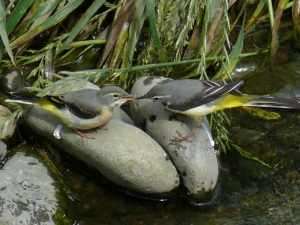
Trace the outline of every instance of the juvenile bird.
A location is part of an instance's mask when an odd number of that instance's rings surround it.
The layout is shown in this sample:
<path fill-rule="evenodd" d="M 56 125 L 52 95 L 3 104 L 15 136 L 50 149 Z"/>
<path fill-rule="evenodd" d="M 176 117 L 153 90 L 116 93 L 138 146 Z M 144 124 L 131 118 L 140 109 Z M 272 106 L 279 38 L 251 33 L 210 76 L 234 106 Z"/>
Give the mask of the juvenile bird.
<path fill-rule="evenodd" d="M 189 80 L 173 80 L 166 83 L 157 85 L 150 89 L 148 93 L 140 97 L 136 98 L 136 100 L 141 99 L 151 99 L 160 103 L 165 106 L 166 109 L 173 113 L 179 113 L 194 118 L 199 125 L 187 135 L 183 138 L 179 132 L 177 132 L 180 137 L 175 141 L 179 143 L 185 140 L 201 127 L 201 123 L 200 121 L 202 117 L 213 112 L 230 108 L 247 106 L 260 107 L 283 108 L 289 108 L 300 109 L 300 104 L 298 100 L 285 98 L 276 98 L 268 96 L 251 95 L 243 94 L 237 89 L 245 82 L 241 81 L 237 81 L 224 85 L 219 84 L 211 81 Z"/>
<path fill-rule="evenodd" d="M 134 97 L 125 92 L 124 90 L 116 86 L 108 86 L 101 89 L 102 90 L 86 89 L 71 91 L 63 95 L 55 96 L 46 96 L 42 98 L 34 97 L 29 98 L 19 97 L 5 100 L 8 102 L 13 102 L 32 105 L 37 105 L 59 117 L 65 125 L 75 130 L 77 134 L 83 138 L 89 138 L 89 136 L 82 133 L 78 130 L 86 130 L 96 128 L 100 128 L 106 124 L 121 105 L 130 100 L 134 100 Z"/>

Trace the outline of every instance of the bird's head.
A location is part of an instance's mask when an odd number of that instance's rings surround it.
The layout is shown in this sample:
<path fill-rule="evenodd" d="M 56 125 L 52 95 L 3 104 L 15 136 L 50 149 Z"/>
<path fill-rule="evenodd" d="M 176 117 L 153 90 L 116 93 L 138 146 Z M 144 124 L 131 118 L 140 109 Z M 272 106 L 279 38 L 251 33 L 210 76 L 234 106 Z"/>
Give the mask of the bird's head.
<path fill-rule="evenodd" d="M 101 93 L 107 101 L 110 107 L 118 108 L 123 104 L 128 101 L 132 100 L 136 100 L 135 99 L 132 95 L 130 95 L 122 89 L 116 86 L 108 86 L 101 89 Z"/>
<path fill-rule="evenodd" d="M 164 89 L 162 85 L 156 85 L 146 94 L 137 98 L 136 99 L 136 100 L 143 99 L 150 99 L 154 101 L 159 102 L 165 106 L 169 105 L 170 104 L 170 100 L 171 96 L 170 93 L 168 93 L 166 89 Z"/>

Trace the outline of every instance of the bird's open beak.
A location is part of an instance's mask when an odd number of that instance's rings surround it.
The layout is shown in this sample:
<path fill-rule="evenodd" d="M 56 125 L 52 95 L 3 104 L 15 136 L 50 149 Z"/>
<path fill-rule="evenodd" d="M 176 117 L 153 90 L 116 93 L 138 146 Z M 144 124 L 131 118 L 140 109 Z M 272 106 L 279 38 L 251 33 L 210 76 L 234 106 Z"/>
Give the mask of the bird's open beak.
<path fill-rule="evenodd" d="M 130 95 L 124 95 L 126 96 L 122 96 L 121 99 L 122 100 L 130 101 L 131 100 L 135 100 L 134 96 Z"/>

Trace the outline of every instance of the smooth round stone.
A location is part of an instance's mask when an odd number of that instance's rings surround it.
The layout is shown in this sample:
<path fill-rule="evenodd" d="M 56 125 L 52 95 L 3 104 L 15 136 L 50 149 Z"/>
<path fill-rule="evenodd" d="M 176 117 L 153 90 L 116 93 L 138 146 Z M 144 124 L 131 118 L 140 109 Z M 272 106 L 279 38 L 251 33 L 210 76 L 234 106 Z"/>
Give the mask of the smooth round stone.
<path fill-rule="evenodd" d="M 24 118 L 26 122 L 36 133 L 45 137 L 56 144 L 69 153 L 94 168 L 98 170 L 108 179 L 116 184 L 140 193 L 152 194 L 156 194 L 169 192 L 179 185 L 179 177 L 175 168 L 171 161 L 169 160 L 164 151 L 156 142 L 141 130 L 117 119 L 110 120 L 104 128 L 108 130 L 101 130 L 95 131 L 91 130 L 83 132 L 95 139 L 83 139 L 71 129 L 63 125 L 59 119 L 55 116 L 39 107 L 31 107 L 25 113 Z M 62 128 L 60 133 L 61 139 L 56 139 L 52 134 L 58 124 L 62 124 Z"/>
<path fill-rule="evenodd" d="M 0 84 L 1 90 L 7 94 L 17 93 L 18 94 L 29 94 L 27 87 L 32 87 L 33 82 L 35 81 L 35 77 L 34 76 L 28 79 L 28 75 L 32 72 L 33 66 L 21 66 L 17 68 L 13 67 L 5 68 L 2 72 L 0 76 Z"/>
<path fill-rule="evenodd" d="M 218 164 L 216 154 L 212 145 L 214 140 L 211 137 L 210 129 L 206 117 L 202 121 L 202 127 L 189 137 L 188 141 L 184 141 L 179 144 L 172 142 L 174 140 L 179 137 L 177 131 L 184 136 L 190 133 L 193 129 L 197 127 L 197 123 L 192 119 L 188 117 L 177 115 L 175 116 L 167 111 L 162 106 L 155 103 L 152 112 L 152 117 L 146 121 L 146 132 L 158 142 L 169 154 L 181 175 L 184 184 L 190 193 L 202 197 L 205 193 L 214 189 L 217 183 L 218 177 Z"/>
<path fill-rule="evenodd" d="M 176 131 L 181 133 L 184 137 L 197 126 L 197 124 L 194 119 L 178 114 L 171 113 L 163 107 L 160 103 L 147 99 L 137 100 L 138 101 L 131 102 L 131 112 L 133 121 L 141 127 L 163 147 L 167 151 L 178 170 L 179 171 L 184 184 L 190 193 L 197 197 L 201 198 L 214 189 L 216 186 L 218 178 L 218 164 L 216 155 L 213 147 L 214 143 L 206 117 L 204 117 L 202 127 L 198 130 L 186 141 L 182 142 L 178 145 L 171 141 L 179 137 Z M 154 86 L 158 83 L 166 81 L 166 78 L 158 77 L 144 77 L 136 81 L 132 89 L 132 94 L 137 97 L 145 94 Z"/>
<path fill-rule="evenodd" d="M 128 115 L 121 109 L 119 109 L 113 116 L 112 118 L 121 120 L 122 121 L 125 123 L 129 124 L 133 126 L 134 126 L 134 123 Z"/>

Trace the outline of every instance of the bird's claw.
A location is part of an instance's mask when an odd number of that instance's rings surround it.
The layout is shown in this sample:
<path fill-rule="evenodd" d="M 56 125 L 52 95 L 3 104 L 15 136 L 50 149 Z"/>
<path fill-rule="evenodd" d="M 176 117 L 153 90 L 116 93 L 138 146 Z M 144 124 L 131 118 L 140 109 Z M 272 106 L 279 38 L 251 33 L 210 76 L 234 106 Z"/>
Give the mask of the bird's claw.
<path fill-rule="evenodd" d="M 84 142 L 84 138 L 89 139 L 96 139 L 87 134 L 85 134 L 76 129 L 75 128 L 75 132 L 81 137 L 82 141 L 82 144 Z"/>
<path fill-rule="evenodd" d="M 175 137 L 174 139 L 170 140 L 172 142 L 169 144 L 180 146 L 180 143 L 184 141 L 188 142 L 192 142 L 188 140 L 189 136 L 187 135 L 188 136 L 183 136 L 180 132 L 176 130 L 176 132 L 179 137 Z"/>
<path fill-rule="evenodd" d="M 103 130 L 107 131 L 109 129 L 102 127 L 104 126 L 97 126 L 99 127 L 95 127 L 94 129 L 97 133 L 98 130 Z"/>
<path fill-rule="evenodd" d="M 201 128 L 201 124 L 200 124 L 195 128 L 190 132 L 190 133 L 185 136 L 183 136 L 180 132 L 176 130 L 176 132 L 179 137 L 180 138 L 176 138 L 172 139 L 170 144 L 173 145 L 171 144 L 175 145 L 180 146 L 180 143 L 184 141 L 188 142 L 192 142 L 193 141 L 189 141 L 188 138 L 192 136 L 197 130 Z"/>

